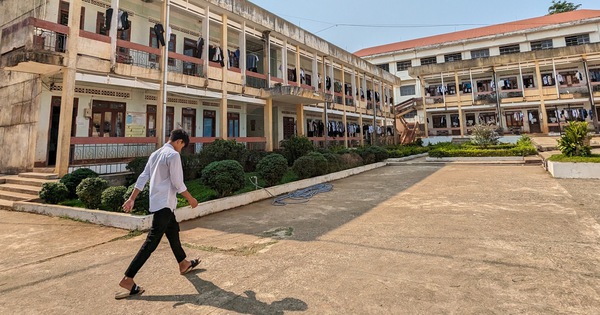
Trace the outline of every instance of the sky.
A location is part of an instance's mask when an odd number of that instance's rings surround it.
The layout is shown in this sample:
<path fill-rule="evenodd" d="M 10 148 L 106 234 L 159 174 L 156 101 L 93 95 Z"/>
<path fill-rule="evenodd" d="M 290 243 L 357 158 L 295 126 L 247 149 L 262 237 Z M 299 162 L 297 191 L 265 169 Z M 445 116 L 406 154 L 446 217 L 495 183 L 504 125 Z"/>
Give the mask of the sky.
<path fill-rule="evenodd" d="M 468 0 L 373 0 L 366 1 L 354 0 L 251 0 L 249 1 L 316 35 L 350 52 L 355 52 L 364 48 L 429 36 L 542 16 L 547 14 L 551 0 L 506 0 L 498 1 L 482 0 L 478 1 Z M 571 2 L 582 5 L 580 9 L 600 10 L 600 0 L 581 0 Z"/>

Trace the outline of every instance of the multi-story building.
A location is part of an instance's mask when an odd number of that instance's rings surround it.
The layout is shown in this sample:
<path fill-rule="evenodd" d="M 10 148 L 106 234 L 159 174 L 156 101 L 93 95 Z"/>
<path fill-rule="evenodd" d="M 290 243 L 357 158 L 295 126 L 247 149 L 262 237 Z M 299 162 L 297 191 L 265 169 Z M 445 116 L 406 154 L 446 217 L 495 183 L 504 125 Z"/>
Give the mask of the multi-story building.
<path fill-rule="evenodd" d="M 238 0 L 36 0 L 32 1 L 0 1 L 0 100 L 0 145 L 5 153 L 0 158 L 0 173 L 12 173 L 39 167 L 55 167 L 59 176 L 80 165 L 95 165 L 95 169 L 104 173 L 121 171 L 130 158 L 147 155 L 164 142 L 173 128 L 184 128 L 192 137 L 191 153 L 201 150 L 202 145 L 218 139 L 234 139 L 254 148 L 272 150 L 278 147 L 280 141 L 296 134 L 309 136 L 315 143 L 333 139 L 346 146 L 362 144 L 377 137 L 376 130 L 391 126 L 391 92 L 401 84 L 399 78 L 247 1 Z M 373 136 L 364 130 L 375 130 Z"/>
<path fill-rule="evenodd" d="M 559 132 L 564 124 L 571 120 L 587 121 L 598 130 L 598 116 L 600 112 L 595 105 L 600 102 L 600 10 L 580 10 L 438 35 L 359 50 L 357 55 L 395 74 L 402 79 L 402 84 L 394 91 L 398 112 L 421 124 L 421 129 L 429 136 L 464 135 L 469 133 L 475 124 L 492 124 L 503 127 L 505 133 L 540 133 Z"/>

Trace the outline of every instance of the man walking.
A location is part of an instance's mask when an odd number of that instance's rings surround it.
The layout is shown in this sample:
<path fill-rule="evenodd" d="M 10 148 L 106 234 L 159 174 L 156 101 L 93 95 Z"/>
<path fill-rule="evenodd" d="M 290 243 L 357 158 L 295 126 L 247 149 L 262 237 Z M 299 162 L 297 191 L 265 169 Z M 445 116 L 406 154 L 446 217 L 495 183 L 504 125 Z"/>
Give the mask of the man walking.
<path fill-rule="evenodd" d="M 180 129 L 171 131 L 170 139 L 163 147 L 151 154 L 144 170 L 137 179 L 133 193 L 123 205 L 124 211 L 128 213 L 133 209 L 135 200 L 149 179 L 150 182 L 150 204 L 149 211 L 153 215 L 152 226 L 144 243 L 126 271 L 124 277 L 118 284 L 129 292 L 118 293 L 114 298 L 121 299 L 142 294 L 145 290 L 136 284 L 133 279 L 137 273 L 159 244 L 164 233 L 166 235 L 179 266 L 180 275 L 184 275 L 199 264 L 200 260 L 196 259 L 190 261 L 186 260 L 186 255 L 181 245 L 179 235 L 179 226 L 174 214 L 177 203 L 176 193 L 178 193 L 187 199 L 191 207 L 195 208 L 198 204 L 197 200 L 188 192 L 183 180 L 183 173 L 180 155 L 181 150 L 189 145 L 189 137 L 186 132 Z"/>

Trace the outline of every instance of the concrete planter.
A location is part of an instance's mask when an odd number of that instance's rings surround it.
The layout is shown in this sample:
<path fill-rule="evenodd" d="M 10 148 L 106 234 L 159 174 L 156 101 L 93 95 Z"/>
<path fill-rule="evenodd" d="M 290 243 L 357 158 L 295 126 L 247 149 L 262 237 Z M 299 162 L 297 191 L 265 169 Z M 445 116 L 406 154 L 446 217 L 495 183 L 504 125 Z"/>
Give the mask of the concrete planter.
<path fill-rule="evenodd" d="M 600 179 L 600 163 L 579 163 L 561 162 L 547 161 L 547 169 L 553 177 L 558 178 L 568 178 L 591 179 Z"/>
<path fill-rule="evenodd" d="M 85 221 L 96 224 L 131 230 L 147 230 L 151 227 L 152 219 L 151 215 L 142 216 L 98 210 L 91 210 L 79 208 L 38 203 L 30 202 L 15 202 L 13 206 L 14 210 L 19 211 L 43 214 L 53 216 L 67 217 L 72 219 Z M 266 191 L 262 189 L 234 196 L 203 202 L 193 209 L 189 206 L 181 208 L 175 210 L 176 215 L 178 222 L 189 220 L 238 207 L 262 200 L 272 198 Z M 271 187 L 267 188 L 271 193 L 276 196 L 302 189 L 316 184 L 333 181 L 385 166 L 387 162 L 380 162 L 317 177 Z"/>
<path fill-rule="evenodd" d="M 445 157 L 439 158 L 431 157 L 427 157 L 425 161 L 432 162 L 495 162 L 500 161 L 507 162 L 505 161 L 514 162 L 523 162 L 525 161 L 524 157 L 520 156 L 504 156 L 500 157 Z"/>

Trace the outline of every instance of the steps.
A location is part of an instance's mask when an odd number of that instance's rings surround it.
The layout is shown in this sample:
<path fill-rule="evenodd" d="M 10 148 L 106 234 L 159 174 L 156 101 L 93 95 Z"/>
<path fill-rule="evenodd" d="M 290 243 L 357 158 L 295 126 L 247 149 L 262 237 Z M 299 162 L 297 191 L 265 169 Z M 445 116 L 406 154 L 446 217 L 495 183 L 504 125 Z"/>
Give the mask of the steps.
<path fill-rule="evenodd" d="M 47 182 L 54 182 L 58 181 L 58 176 L 55 174 L 36 170 L 36 172 L 22 173 L 18 175 L 6 176 L 0 177 L 0 210 L 12 210 L 14 202 L 19 201 L 25 201 L 37 199 L 42 185 Z"/>

